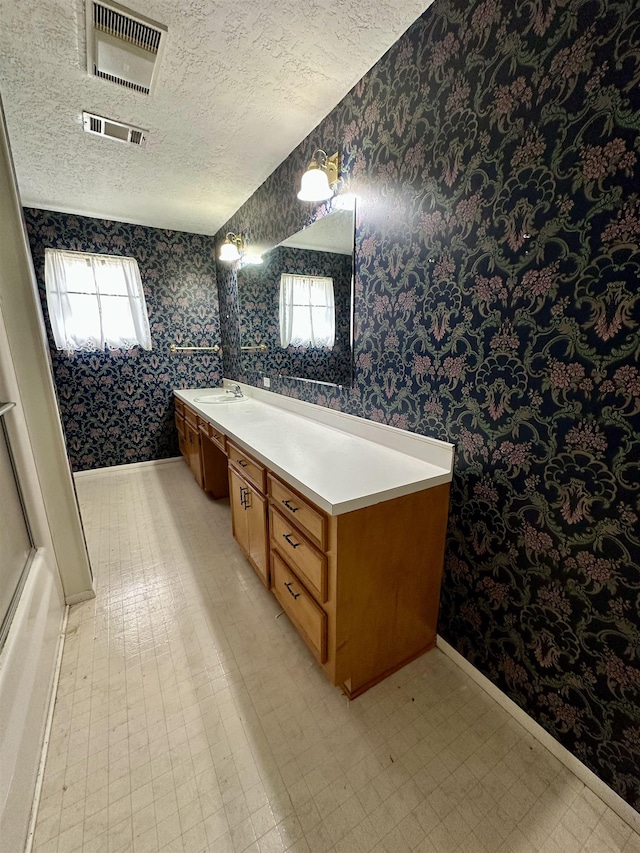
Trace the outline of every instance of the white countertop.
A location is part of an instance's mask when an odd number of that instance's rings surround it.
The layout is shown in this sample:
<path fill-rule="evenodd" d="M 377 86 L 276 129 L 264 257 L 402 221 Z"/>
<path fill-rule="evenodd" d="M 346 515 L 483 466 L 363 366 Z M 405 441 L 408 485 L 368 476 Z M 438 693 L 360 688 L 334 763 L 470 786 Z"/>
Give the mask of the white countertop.
<path fill-rule="evenodd" d="M 443 452 L 433 452 L 438 464 L 391 448 L 380 443 L 314 420 L 312 410 L 323 408 L 304 404 L 311 417 L 291 412 L 280 406 L 277 400 L 272 404 L 257 398 L 249 386 L 242 386 L 245 393 L 251 395 L 246 401 L 223 404 L 196 403 L 193 399 L 208 393 L 215 393 L 220 388 L 175 390 L 175 394 L 199 413 L 201 417 L 217 427 L 232 440 L 330 515 L 337 515 L 448 482 L 452 479 L 452 466 L 442 467 Z M 452 461 L 453 446 L 430 439 L 424 439 L 428 456 L 429 444 L 452 449 L 449 455 Z M 371 422 L 349 416 L 349 421 L 359 421 L 365 425 Z M 328 416 L 326 410 L 321 415 L 325 421 Z M 384 428 L 398 434 L 403 431 Z"/>

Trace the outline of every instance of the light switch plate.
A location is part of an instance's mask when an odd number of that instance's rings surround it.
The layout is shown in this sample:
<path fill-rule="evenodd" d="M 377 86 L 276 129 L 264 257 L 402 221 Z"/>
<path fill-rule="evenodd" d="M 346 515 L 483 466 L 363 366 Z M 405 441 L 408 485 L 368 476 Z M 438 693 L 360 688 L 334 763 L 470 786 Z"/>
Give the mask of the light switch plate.
<path fill-rule="evenodd" d="M 264 378 L 263 376 L 263 385 L 264 387 L 269 389 L 271 385 L 271 383 L 270 378 L 265 376 Z"/>

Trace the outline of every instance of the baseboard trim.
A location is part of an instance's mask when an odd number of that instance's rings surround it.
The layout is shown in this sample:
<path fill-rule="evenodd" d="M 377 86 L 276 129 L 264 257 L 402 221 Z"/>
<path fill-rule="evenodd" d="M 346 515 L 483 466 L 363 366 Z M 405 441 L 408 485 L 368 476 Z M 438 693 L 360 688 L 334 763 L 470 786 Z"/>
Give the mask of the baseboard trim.
<path fill-rule="evenodd" d="M 74 474 L 74 479 L 97 475 L 111 474 L 115 474 L 140 468 L 154 467 L 171 463 L 175 463 L 182 460 L 182 456 L 153 460 L 141 462 L 110 466 L 76 472 Z"/>
<path fill-rule="evenodd" d="M 640 834 L 640 814 L 553 737 L 541 726 L 446 641 L 438 634 L 435 645 L 471 678 L 555 757 L 570 770 L 597 796 L 636 832 Z"/>
<path fill-rule="evenodd" d="M 46 762 L 51 734 L 56 699 L 62 663 L 69 612 L 69 606 L 66 606 L 61 622 L 55 669 L 52 683 L 43 741 L 35 788 L 24 853 L 31 853 L 33 848 L 38 812 L 42 791 Z"/>
<path fill-rule="evenodd" d="M 96 592 L 92 589 L 91 589 L 65 597 L 65 603 L 69 606 L 75 605 L 85 601 L 90 600 L 96 597 Z"/>

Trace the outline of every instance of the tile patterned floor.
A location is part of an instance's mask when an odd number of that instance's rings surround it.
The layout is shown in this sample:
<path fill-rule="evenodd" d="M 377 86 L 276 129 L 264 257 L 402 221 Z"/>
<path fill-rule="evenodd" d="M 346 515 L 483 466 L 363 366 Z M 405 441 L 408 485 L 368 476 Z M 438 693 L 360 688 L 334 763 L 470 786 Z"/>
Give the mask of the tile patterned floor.
<path fill-rule="evenodd" d="M 231 538 L 228 502 L 212 502 L 200 490 L 182 462 L 78 479 L 78 489 L 96 578 L 97 599 L 71 608 L 34 847 L 35 853 L 153 853 L 278 853 L 409 853 L 556 853 L 640 851 L 640 838 L 440 652 L 435 649 L 350 704 L 328 683 L 273 598 L 262 586 Z"/>

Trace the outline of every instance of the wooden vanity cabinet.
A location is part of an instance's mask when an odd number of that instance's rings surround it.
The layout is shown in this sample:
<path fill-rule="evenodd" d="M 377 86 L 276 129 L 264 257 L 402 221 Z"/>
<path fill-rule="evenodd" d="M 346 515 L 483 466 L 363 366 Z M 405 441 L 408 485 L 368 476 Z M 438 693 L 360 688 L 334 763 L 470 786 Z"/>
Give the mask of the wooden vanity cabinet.
<path fill-rule="evenodd" d="M 354 698 L 435 645 L 449 501 L 449 482 L 334 516 L 328 514 L 203 419 L 186 404 L 176 398 L 176 422 L 181 450 L 199 484 L 216 497 L 229 493 L 234 537 L 263 583 L 271 590 L 331 682 L 339 686 L 349 698 Z"/>
<path fill-rule="evenodd" d="M 233 535 L 249 561 L 265 585 L 269 588 L 270 580 L 268 550 L 267 500 L 260 486 L 264 481 L 265 475 L 264 467 L 229 442 L 228 446 L 229 456 L 229 487 Z"/>
<path fill-rule="evenodd" d="M 270 473 L 269 477 L 271 589 L 334 685 L 340 685 L 348 697 L 353 698 L 435 645 L 449 495 L 449 483 L 336 516 L 329 516 Z"/>

